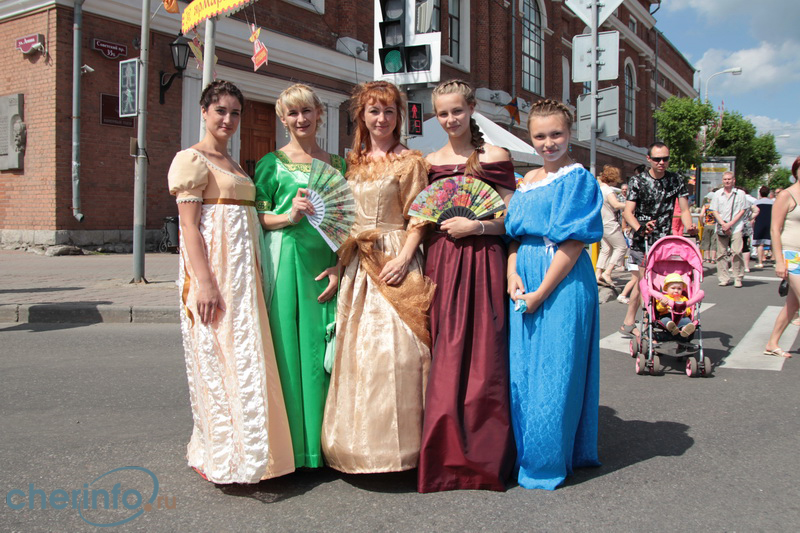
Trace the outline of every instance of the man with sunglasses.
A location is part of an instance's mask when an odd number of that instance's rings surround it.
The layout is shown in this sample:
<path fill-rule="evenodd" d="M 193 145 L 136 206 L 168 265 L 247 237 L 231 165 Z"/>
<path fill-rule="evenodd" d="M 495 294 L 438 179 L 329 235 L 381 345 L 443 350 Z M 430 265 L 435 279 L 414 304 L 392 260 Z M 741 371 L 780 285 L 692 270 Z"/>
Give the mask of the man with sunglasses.
<path fill-rule="evenodd" d="M 674 207 L 677 200 L 681 213 L 681 219 L 686 230 L 692 234 L 696 229 L 688 207 L 688 193 L 684 179 L 678 174 L 666 171 L 669 165 L 669 148 L 663 142 L 655 142 L 648 148 L 647 159 L 650 168 L 629 179 L 629 191 L 623 216 L 633 232 L 630 253 L 631 262 L 641 267 L 645 265 L 645 239 L 651 244 L 663 236 L 671 234 Z M 627 314 L 619 331 L 625 335 L 639 334 L 635 330 L 635 319 L 640 303 L 640 295 L 638 283 L 644 273 L 641 269 L 631 272 L 637 279 L 629 301 Z"/>

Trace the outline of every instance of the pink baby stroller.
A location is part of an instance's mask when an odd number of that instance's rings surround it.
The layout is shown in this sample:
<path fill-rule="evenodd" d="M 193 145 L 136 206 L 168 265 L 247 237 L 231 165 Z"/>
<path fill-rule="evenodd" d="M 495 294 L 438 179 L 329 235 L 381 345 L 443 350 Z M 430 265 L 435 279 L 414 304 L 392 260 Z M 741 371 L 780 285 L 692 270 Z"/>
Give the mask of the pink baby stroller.
<path fill-rule="evenodd" d="M 661 238 L 646 250 L 646 263 L 643 277 L 640 283 L 643 305 L 643 316 L 639 329 L 642 333 L 640 338 L 634 337 L 630 343 L 630 355 L 636 359 L 636 374 L 661 375 L 665 369 L 660 362 L 663 355 L 685 359 L 685 372 L 688 377 L 709 376 L 713 373 L 712 362 L 704 356 L 702 341 L 702 329 L 699 322 L 700 303 L 704 296 L 704 292 L 700 287 L 703 277 L 703 261 L 701 253 L 693 241 L 684 237 L 671 235 Z M 674 313 L 682 313 L 686 309 L 691 309 L 691 319 L 696 329 L 689 337 L 675 336 L 656 318 L 655 302 L 663 297 L 662 290 L 665 277 L 671 273 L 679 273 L 686 284 L 686 296 L 688 301 L 674 304 L 670 303 Z"/>

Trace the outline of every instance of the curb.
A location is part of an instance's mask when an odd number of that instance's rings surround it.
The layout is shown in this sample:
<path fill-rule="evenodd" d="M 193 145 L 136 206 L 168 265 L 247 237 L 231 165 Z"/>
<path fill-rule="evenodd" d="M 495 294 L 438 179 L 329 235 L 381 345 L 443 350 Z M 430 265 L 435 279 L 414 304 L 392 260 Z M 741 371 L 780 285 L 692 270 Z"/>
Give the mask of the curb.
<path fill-rule="evenodd" d="M 92 304 L 71 304 L 0 304 L 0 322 L 11 323 L 78 323 L 83 324 L 106 323 L 180 323 L 178 307 L 165 306 L 96 305 Z"/>

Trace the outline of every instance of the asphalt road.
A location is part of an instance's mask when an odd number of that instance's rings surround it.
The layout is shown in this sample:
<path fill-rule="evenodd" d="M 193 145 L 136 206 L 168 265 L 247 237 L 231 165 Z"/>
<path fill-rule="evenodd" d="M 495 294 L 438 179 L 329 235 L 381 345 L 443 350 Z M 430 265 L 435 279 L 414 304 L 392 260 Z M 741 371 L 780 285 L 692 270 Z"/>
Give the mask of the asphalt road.
<path fill-rule="evenodd" d="M 56 509 L 41 509 L 41 492 L 52 499 L 90 488 L 136 490 L 146 502 L 153 491 L 153 478 L 141 470 L 122 470 L 95 481 L 101 475 L 124 466 L 144 467 L 158 479 L 158 507 L 112 529 L 151 531 L 438 531 L 795 531 L 800 522 L 798 385 L 800 369 L 796 328 L 788 333 L 796 355 L 778 370 L 745 370 L 717 366 L 713 378 L 691 379 L 674 369 L 661 376 L 636 376 L 632 358 L 614 349 L 601 350 L 600 468 L 580 470 L 555 492 L 525 490 L 515 485 L 504 493 L 464 491 L 424 495 L 416 494 L 414 473 L 351 477 L 328 470 L 305 471 L 250 487 L 219 487 L 204 481 L 186 466 L 184 455 L 192 424 L 180 338 L 177 325 L 68 325 L 0 324 L 0 452 L 0 495 L 12 497 L 0 503 L 0 531 L 72 531 L 97 530 L 85 521 L 109 524 L 134 516 L 138 509 L 103 509 L 101 493 L 98 510 Z M 711 277 L 705 284 L 707 309 L 701 314 L 707 352 L 718 365 L 735 347 L 766 333 L 750 328 L 766 308 L 781 305 L 775 281 L 747 280 L 743 289 L 718 288 Z M 601 335 L 608 341 L 621 321 L 625 307 L 614 302 L 601 306 Z M 27 508 L 32 488 L 34 509 Z M 128 502 L 134 505 L 137 496 L 131 491 Z"/>

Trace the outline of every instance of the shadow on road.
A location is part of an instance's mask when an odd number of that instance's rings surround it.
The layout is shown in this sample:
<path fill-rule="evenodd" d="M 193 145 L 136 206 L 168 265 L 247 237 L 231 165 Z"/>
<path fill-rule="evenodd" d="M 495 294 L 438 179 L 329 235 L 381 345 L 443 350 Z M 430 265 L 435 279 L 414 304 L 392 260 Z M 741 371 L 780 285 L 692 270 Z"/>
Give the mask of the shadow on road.
<path fill-rule="evenodd" d="M 319 485 L 333 481 L 340 477 L 339 473 L 327 468 L 318 469 L 302 469 L 292 474 L 252 485 L 241 484 L 225 485 L 217 485 L 221 492 L 227 495 L 254 499 L 262 503 L 275 503 L 302 495 Z"/>
<path fill-rule="evenodd" d="M 599 412 L 599 456 L 603 466 L 595 468 L 583 468 L 575 470 L 575 475 L 567 478 L 564 486 L 575 485 L 659 456 L 682 456 L 694 443 L 694 439 L 688 435 L 689 426 L 681 423 L 666 421 L 651 422 L 639 420 L 624 420 L 618 417 L 615 410 L 606 406 L 601 406 Z"/>

